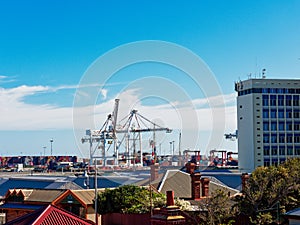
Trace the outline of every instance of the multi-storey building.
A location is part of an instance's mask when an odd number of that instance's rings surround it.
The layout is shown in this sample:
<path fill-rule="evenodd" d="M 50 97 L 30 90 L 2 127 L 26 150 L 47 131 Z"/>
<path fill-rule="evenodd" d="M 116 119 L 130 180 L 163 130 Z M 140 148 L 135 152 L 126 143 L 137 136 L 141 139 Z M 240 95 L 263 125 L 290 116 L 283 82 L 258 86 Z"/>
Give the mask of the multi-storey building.
<path fill-rule="evenodd" d="M 296 157 L 300 157 L 300 80 L 292 79 L 250 79 L 243 81 L 235 82 L 235 89 L 238 93 L 237 102 L 238 138 L 239 167 L 242 171 L 251 172 L 257 167 L 262 166 L 276 165 L 283 162 L 288 158 Z"/>

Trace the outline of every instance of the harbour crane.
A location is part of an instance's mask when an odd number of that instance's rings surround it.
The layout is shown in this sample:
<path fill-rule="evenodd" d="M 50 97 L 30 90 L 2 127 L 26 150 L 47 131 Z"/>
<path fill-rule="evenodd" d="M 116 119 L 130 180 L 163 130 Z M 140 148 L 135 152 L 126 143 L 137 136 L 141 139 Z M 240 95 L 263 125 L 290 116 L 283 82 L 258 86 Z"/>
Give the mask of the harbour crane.
<path fill-rule="evenodd" d="M 134 165 L 135 163 L 137 152 L 136 150 L 137 140 L 139 143 L 140 162 L 143 166 L 143 156 L 141 138 L 141 133 L 146 132 L 153 132 L 153 140 L 151 140 L 152 156 L 156 157 L 156 152 L 155 131 L 166 131 L 167 134 L 173 131 L 169 128 L 165 128 L 155 123 L 138 113 L 138 110 L 132 109 L 129 114 L 118 123 L 117 122 L 118 117 L 119 99 L 115 99 L 115 103 L 114 108 L 112 113 L 108 115 L 106 120 L 102 126 L 99 130 L 86 130 L 86 136 L 82 139 L 82 143 L 89 142 L 90 144 L 90 162 L 92 162 L 92 158 L 94 158 L 97 149 L 101 149 L 101 157 L 99 157 L 103 159 L 103 166 L 106 166 L 106 160 L 109 158 L 114 158 L 116 166 L 119 162 L 119 151 L 122 144 L 126 142 L 125 154 L 126 160 L 127 165 L 130 165 L 130 154 L 132 151 L 132 157 Z M 114 153 L 110 156 L 106 154 L 110 149 L 112 145 L 114 148 Z M 96 147 L 93 149 L 93 143 L 96 143 Z M 121 124 L 125 121 L 125 123 Z"/>
<path fill-rule="evenodd" d="M 156 161 L 156 141 L 155 132 L 160 131 L 164 131 L 167 133 L 171 133 L 172 131 L 171 129 L 163 127 L 159 125 L 148 119 L 139 113 L 138 114 L 138 110 L 133 109 L 127 116 L 120 121 L 121 124 L 124 120 L 125 121 L 123 125 L 118 126 L 116 130 L 117 133 L 124 134 L 119 143 L 118 150 L 120 146 L 125 140 L 126 144 L 126 150 L 125 154 L 126 160 L 127 165 L 130 165 L 130 150 L 132 149 L 132 157 L 134 165 L 137 158 L 136 144 L 138 140 L 139 146 L 139 151 L 140 159 L 138 160 L 143 166 L 143 155 L 141 139 L 141 133 L 146 132 L 153 132 L 153 138 L 150 143 L 152 149 L 152 153 L 153 161 Z M 130 141 L 132 141 L 132 145 L 130 145 Z M 132 139 L 131 136 L 129 136 L 132 135 Z"/>

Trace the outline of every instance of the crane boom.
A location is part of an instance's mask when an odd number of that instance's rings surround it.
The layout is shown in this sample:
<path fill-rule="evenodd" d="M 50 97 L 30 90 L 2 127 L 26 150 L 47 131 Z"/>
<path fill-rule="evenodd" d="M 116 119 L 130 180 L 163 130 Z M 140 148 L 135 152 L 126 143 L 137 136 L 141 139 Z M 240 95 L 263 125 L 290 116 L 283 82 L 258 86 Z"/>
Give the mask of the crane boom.
<path fill-rule="evenodd" d="M 159 131 L 166 131 L 168 133 L 172 132 L 172 130 L 168 128 L 145 128 L 141 129 L 137 128 L 138 129 L 132 128 L 134 129 L 130 129 L 129 132 L 144 132 Z M 126 133 L 129 131 L 125 130 L 116 130 L 116 133 Z"/>

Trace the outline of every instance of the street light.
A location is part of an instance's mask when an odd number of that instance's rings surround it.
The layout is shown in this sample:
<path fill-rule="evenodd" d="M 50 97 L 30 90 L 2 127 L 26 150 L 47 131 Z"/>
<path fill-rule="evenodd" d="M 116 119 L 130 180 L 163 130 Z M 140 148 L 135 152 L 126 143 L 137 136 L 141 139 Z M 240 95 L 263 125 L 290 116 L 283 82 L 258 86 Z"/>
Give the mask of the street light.
<path fill-rule="evenodd" d="M 52 155 L 52 149 L 53 151 L 52 146 L 53 142 L 53 138 L 50 139 L 51 147 L 51 157 Z"/>

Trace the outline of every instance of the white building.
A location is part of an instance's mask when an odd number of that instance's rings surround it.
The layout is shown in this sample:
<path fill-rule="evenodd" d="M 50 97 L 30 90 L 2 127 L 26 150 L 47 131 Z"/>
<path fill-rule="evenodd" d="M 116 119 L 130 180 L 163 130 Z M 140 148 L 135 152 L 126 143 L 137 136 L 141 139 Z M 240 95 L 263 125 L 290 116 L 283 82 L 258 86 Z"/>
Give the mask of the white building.
<path fill-rule="evenodd" d="M 242 171 L 251 172 L 257 167 L 262 166 L 276 165 L 284 161 L 288 158 L 295 157 L 300 157 L 300 80 L 284 79 L 248 79 L 250 80 L 240 81 L 235 83 L 235 89 L 238 93 L 237 102 L 238 138 L 239 167 Z"/>

